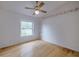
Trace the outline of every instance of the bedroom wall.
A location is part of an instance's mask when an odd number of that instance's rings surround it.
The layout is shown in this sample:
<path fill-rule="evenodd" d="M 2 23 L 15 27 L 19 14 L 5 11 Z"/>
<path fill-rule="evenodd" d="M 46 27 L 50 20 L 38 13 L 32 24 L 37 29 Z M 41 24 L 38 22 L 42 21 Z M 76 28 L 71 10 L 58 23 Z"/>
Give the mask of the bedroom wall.
<path fill-rule="evenodd" d="M 28 16 L 23 15 L 16 13 L 4 10 L 0 9 L 0 48 L 5 47 L 16 44 L 29 41 L 32 40 L 39 39 L 40 33 L 40 21 L 38 19 Z M 34 30 L 34 35 L 30 36 L 22 37 L 20 35 L 20 22 L 23 21 L 32 21 L 34 24 L 34 29 L 33 32 Z"/>
<path fill-rule="evenodd" d="M 53 44 L 57 44 L 57 45 L 71 49 L 77 51 L 79 51 L 79 9 L 78 11 L 70 12 L 69 12 L 65 14 L 59 15 L 52 17 L 47 18 L 43 20 L 42 25 L 42 33 L 41 31 L 42 36 L 42 40 L 46 41 Z M 75 3 L 77 2 L 74 3 L 75 2 L 68 4 L 64 6 L 60 9 L 59 8 L 59 12 L 62 11 L 72 9 L 75 7 L 78 7 L 79 5 L 79 4 Z M 69 9 L 69 6 L 73 6 L 71 7 Z"/>

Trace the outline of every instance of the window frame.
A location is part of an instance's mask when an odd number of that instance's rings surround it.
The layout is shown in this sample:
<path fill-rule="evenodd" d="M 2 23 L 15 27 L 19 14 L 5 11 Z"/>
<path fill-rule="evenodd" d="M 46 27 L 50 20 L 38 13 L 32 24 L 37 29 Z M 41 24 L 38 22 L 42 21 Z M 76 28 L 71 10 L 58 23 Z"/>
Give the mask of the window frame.
<path fill-rule="evenodd" d="M 21 21 L 20 24 L 20 36 L 23 37 L 29 36 L 33 36 L 34 34 L 34 23 L 31 21 Z M 32 28 L 25 28 L 27 29 L 31 29 L 32 31 L 32 35 L 25 35 L 23 36 L 21 30 L 22 30 L 21 25 L 22 27 L 21 22 L 31 22 L 32 24 Z"/>

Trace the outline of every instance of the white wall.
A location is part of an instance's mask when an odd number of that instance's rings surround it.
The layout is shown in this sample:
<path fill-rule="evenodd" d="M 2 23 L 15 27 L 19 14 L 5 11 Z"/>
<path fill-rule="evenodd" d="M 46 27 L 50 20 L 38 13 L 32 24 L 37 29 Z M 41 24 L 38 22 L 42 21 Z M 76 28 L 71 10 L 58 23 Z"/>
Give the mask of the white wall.
<path fill-rule="evenodd" d="M 79 51 L 79 11 L 75 11 L 77 12 L 72 12 L 65 14 L 54 17 L 50 17 L 44 20 L 42 24 L 43 25 L 42 28 L 42 39 L 50 43 L 56 44 L 64 47 L 69 48 L 73 50 Z"/>
<path fill-rule="evenodd" d="M 7 11 L 3 10 L 0 9 L 0 48 L 10 46 L 11 45 L 20 43 L 25 42 L 36 39 L 38 39 L 40 35 L 40 21 L 38 19 L 30 17 L 31 16 L 25 16 L 20 14 Z M 20 21 L 32 21 L 34 24 L 34 29 L 33 32 L 34 30 L 34 35 L 33 36 L 25 37 L 21 37 L 20 34 Z"/>

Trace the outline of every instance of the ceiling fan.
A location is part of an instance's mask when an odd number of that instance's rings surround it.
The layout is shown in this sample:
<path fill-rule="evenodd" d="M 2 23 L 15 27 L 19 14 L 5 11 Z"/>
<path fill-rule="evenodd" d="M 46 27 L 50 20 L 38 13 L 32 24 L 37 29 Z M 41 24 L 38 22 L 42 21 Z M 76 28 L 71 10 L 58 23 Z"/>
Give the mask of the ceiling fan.
<path fill-rule="evenodd" d="M 35 15 L 40 13 L 38 12 L 47 13 L 47 11 L 43 10 L 42 11 L 42 7 L 43 7 L 45 3 L 41 1 L 36 1 L 36 6 L 34 8 L 26 7 L 24 8 L 27 9 L 31 9 L 36 11 L 32 14 Z"/>

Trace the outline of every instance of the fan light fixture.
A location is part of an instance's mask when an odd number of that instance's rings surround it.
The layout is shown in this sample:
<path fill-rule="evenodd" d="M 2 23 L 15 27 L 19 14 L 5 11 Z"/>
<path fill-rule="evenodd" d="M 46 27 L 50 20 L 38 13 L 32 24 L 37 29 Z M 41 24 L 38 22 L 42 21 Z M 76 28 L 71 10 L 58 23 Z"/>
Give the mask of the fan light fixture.
<path fill-rule="evenodd" d="M 43 10 L 42 11 L 42 7 L 43 7 L 45 3 L 42 1 L 36 1 L 36 3 L 34 7 L 33 8 L 27 7 L 25 7 L 25 9 L 29 9 L 34 10 L 33 14 L 31 15 L 38 15 L 41 11 L 43 13 L 47 13 L 47 11 Z"/>
<path fill-rule="evenodd" d="M 39 14 L 39 10 L 36 10 L 35 13 L 36 14 L 38 15 Z"/>

